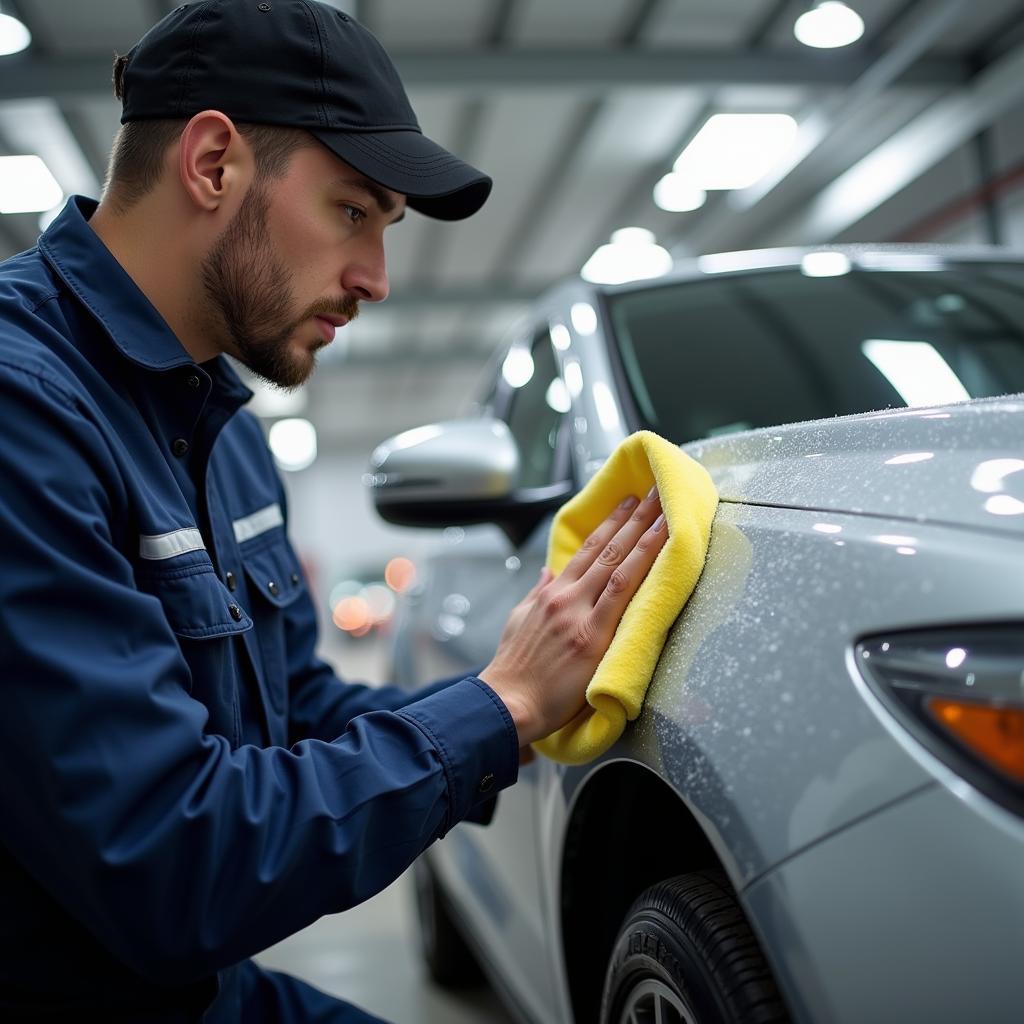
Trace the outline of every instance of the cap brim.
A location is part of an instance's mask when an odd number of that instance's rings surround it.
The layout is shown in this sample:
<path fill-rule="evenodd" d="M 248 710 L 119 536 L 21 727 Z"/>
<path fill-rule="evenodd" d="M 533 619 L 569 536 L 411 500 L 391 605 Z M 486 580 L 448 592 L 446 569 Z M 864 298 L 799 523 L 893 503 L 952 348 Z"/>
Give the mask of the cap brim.
<path fill-rule="evenodd" d="M 481 208 L 491 191 L 492 181 L 489 176 L 461 160 L 419 132 L 408 130 L 367 132 L 315 129 L 311 133 L 338 156 L 368 178 L 389 189 L 406 195 L 408 206 L 430 217 L 451 221 L 469 217 Z"/>

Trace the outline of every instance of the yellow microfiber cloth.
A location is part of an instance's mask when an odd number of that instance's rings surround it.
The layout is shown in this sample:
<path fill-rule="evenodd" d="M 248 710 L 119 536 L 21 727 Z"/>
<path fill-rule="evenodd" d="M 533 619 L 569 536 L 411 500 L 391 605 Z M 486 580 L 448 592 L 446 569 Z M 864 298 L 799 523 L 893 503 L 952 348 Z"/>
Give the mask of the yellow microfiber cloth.
<path fill-rule="evenodd" d="M 549 540 L 547 565 L 557 576 L 588 537 L 626 495 L 644 496 L 656 484 L 670 535 L 650 571 L 626 609 L 611 644 L 597 668 L 585 694 L 588 704 L 570 723 L 533 746 L 550 759 L 567 764 L 584 764 L 601 755 L 619 739 L 627 723 L 638 716 L 650 679 L 670 629 L 695 588 L 705 561 L 719 496 L 706 470 L 672 443 L 649 431 L 640 431 L 623 441 L 589 483 L 556 514 Z"/>

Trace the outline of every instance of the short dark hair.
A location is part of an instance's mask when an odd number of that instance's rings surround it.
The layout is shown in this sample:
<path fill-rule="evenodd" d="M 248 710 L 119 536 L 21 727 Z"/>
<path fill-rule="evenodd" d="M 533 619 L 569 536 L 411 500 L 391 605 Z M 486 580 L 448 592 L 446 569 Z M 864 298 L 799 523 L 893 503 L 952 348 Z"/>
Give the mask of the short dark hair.
<path fill-rule="evenodd" d="M 184 119 L 132 121 L 122 125 L 115 139 L 110 158 L 104 193 L 119 211 L 124 212 L 153 190 L 162 174 L 165 155 L 169 147 L 176 141 L 187 124 Z M 253 150 L 258 180 L 270 180 L 284 176 L 292 156 L 297 150 L 317 144 L 314 137 L 303 129 L 244 123 L 234 125 Z M 118 57 L 114 62 L 113 79 L 115 96 L 123 101 L 123 75 L 128 57 Z"/>

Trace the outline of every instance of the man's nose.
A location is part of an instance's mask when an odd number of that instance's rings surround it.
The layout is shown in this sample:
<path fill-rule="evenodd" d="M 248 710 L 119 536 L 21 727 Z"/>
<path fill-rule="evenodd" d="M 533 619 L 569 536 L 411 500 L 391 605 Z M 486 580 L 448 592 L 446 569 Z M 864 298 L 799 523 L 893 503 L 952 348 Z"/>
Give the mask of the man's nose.
<path fill-rule="evenodd" d="M 341 283 L 346 292 L 356 296 L 362 301 L 380 302 L 387 298 L 389 291 L 389 284 L 383 247 L 381 245 L 376 251 L 363 253 L 348 263 L 342 275 Z"/>

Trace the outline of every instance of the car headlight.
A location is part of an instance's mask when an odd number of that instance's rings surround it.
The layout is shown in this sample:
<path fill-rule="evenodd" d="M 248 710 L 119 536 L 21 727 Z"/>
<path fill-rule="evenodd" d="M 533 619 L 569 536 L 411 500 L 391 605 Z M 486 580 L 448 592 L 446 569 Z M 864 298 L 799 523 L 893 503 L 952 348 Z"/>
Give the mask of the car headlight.
<path fill-rule="evenodd" d="M 863 641 L 856 647 L 856 660 L 867 683 L 884 705 L 919 741 L 974 786 L 1019 814 L 1024 814 L 1024 625 L 1011 624 L 892 634 Z"/>

